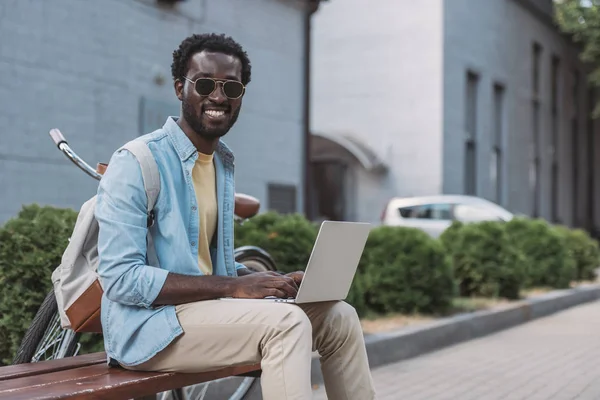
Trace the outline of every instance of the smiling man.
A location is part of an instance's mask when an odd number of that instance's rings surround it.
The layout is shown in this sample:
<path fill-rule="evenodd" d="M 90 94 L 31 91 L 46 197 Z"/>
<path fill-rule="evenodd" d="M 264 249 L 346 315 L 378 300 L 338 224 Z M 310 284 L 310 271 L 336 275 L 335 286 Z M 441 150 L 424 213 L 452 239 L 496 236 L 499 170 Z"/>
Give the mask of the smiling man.
<path fill-rule="evenodd" d="M 374 399 L 374 392 L 361 327 L 355 310 L 343 301 L 299 305 L 269 302 L 221 301 L 223 297 L 258 299 L 269 296 L 294 297 L 303 274 L 253 273 L 233 259 L 233 223 L 234 185 L 233 154 L 221 140 L 237 120 L 251 72 L 249 57 L 237 42 L 223 35 L 205 34 L 187 37 L 173 53 L 172 71 L 176 96 L 181 102 L 181 116 L 168 118 L 163 127 L 138 139 L 147 143 L 159 167 L 161 188 L 154 210 L 154 222 L 148 229 L 147 200 L 139 164 L 133 155 L 123 148 L 114 154 L 99 186 L 96 211 L 99 228 L 99 274 L 104 290 L 102 302 L 102 323 L 106 350 L 109 357 L 128 370 L 199 372 L 235 365 L 261 363 L 263 396 L 265 400 L 311 399 L 310 372 L 312 350 L 319 350 L 326 388 L 330 399 Z M 146 239 L 149 228 L 152 239 L 153 257 L 148 256 Z"/>

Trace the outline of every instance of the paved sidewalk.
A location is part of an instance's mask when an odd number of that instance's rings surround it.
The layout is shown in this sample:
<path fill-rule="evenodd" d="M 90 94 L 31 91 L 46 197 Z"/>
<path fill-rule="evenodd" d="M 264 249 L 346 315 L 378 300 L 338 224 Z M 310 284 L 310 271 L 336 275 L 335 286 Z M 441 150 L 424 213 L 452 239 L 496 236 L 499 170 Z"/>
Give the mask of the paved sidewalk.
<path fill-rule="evenodd" d="M 374 378 L 379 400 L 500 400 L 572 400 L 600 400 L 600 301 L 567 310 L 499 333 L 464 343 L 416 358 L 378 368 L 373 371 Z M 314 399 L 321 400 L 327 399 L 323 386 L 314 392 Z"/>

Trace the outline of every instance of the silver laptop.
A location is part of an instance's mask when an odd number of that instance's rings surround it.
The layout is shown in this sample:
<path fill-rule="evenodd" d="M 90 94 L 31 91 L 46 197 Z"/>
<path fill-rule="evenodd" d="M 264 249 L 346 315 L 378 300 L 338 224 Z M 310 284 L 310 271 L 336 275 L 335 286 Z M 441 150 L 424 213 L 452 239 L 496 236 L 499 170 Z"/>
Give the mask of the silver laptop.
<path fill-rule="evenodd" d="M 287 299 L 271 297 L 260 299 L 223 298 L 220 300 L 237 301 L 268 301 L 300 304 L 304 303 L 345 300 L 347 296 L 368 237 L 371 227 L 370 223 L 324 221 L 321 225 L 305 271 L 304 276 L 295 299 Z"/>

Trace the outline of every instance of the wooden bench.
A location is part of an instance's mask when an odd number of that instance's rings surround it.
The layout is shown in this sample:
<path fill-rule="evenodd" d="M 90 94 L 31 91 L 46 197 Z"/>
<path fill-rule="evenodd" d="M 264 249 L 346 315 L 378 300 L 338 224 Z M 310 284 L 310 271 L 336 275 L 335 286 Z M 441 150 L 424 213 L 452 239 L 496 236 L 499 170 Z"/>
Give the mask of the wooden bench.
<path fill-rule="evenodd" d="M 160 392 L 231 376 L 260 376 L 260 365 L 239 366 L 201 373 L 170 373 L 129 371 L 118 367 L 109 367 L 106 362 L 106 354 L 102 352 L 61 359 L 28 364 L 11 365 L 0 368 L 0 399 L 18 400 L 75 398 L 80 399 L 108 399 L 112 400 L 138 398 L 153 395 Z"/>

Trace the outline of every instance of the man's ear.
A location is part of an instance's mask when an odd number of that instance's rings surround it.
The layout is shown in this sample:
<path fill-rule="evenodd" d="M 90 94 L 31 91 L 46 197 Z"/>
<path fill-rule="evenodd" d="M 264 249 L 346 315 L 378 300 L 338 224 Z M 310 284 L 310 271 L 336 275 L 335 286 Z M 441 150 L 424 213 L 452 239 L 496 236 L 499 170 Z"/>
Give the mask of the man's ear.
<path fill-rule="evenodd" d="M 179 80 L 175 80 L 174 83 L 174 87 L 175 93 L 178 99 L 181 101 L 183 100 L 183 92 L 184 84 Z"/>

